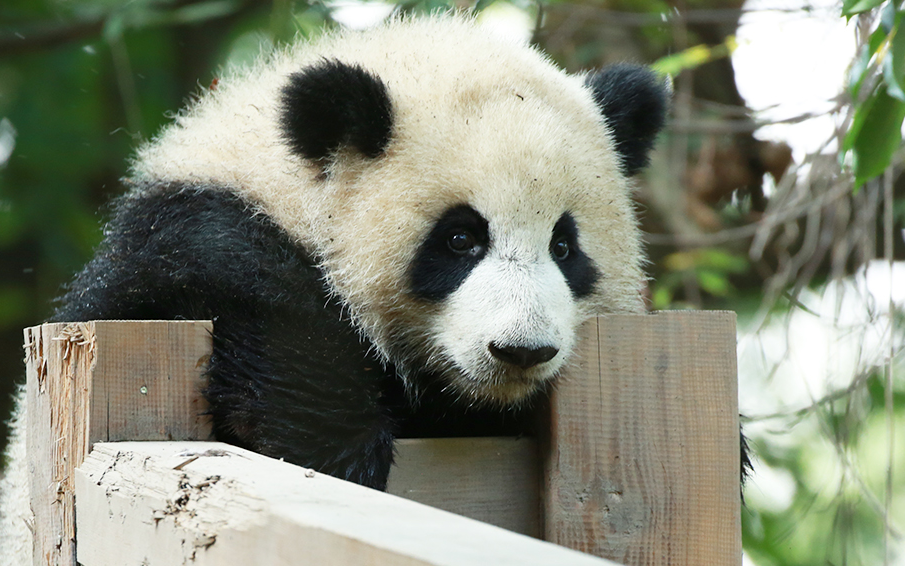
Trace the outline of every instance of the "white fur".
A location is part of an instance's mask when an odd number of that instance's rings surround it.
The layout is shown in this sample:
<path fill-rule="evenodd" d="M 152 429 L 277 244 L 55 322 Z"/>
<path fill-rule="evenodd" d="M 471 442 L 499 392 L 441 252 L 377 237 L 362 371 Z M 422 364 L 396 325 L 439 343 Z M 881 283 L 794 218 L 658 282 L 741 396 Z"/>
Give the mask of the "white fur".
<path fill-rule="evenodd" d="M 29 478 L 28 474 L 25 442 L 26 418 L 25 389 L 21 387 L 15 399 L 16 409 L 10 422 L 11 434 L 4 456 L 8 464 L 0 481 L 0 566 L 23 566 L 32 564 L 32 549 L 30 525 L 33 525 L 33 515 L 30 508 L 29 497 Z"/>

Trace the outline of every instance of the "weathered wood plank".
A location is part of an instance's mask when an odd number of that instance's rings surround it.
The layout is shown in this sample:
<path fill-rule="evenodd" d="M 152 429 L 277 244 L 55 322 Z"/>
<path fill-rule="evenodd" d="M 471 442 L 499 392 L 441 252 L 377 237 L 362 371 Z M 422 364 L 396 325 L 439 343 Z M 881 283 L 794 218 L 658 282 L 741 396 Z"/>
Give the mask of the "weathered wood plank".
<path fill-rule="evenodd" d="M 337 479 L 224 444 L 213 443 L 129 442 L 125 443 L 99 443 L 76 473 L 79 542 L 78 559 L 83 566 L 166 565 L 218 566 L 260 564 L 271 566 L 306 564 L 346 566 L 351 564 L 388 565 L 504 566 L 509 565 L 612 566 L 611 562 Z"/>
<path fill-rule="evenodd" d="M 551 399 L 549 435 L 545 442 L 544 532 L 547 540 L 633 566 L 671 564 L 741 564 L 737 382 L 734 313 L 677 311 L 645 315 L 615 315 L 596 318 L 583 328 L 576 362 L 563 376 Z"/>
<path fill-rule="evenodd" d="M 540 470 L 536 442 L 528 438 L 495 437 L 482 438 L 399 439 L 396 443 L 397 456 L 389 478 L 387 492 L 411 500 L 492 524 L 518 533 L 539 537 L 539 506 Z"/>
<path fill-rule="evenodd" d="M 205 440 L 211 437 L 210 417 L 205 413 L 208 404 L 201 393 L 206 384 L 203 373 L 210 359 L 212 324 L 208 322 L 168 321 L 139 321 L 121 322 L 100 321 L 93 323 L 98 346 L 94 385 L 94 398 L 100 405 L 92 412 L 91 441 L 148 440 Z"/>
<path fill-rule="evenodd" d="M 27 379 L 26 385 L 27 415 L 26 447 L 30 479 L 31 505 L 34 515 L 33 561 L 35 565 L 75 565 L 75 534 L 73 489 L 70 463 L 76 460 L 81 462 L 88 450 L 84 436 L 84 430 L 78 430 L 71 421 L 73 404 L 84 405 L 87 379 L 92 360 L 87 348 L 78 345 L 80 340 L 71 334 L 61 335 L 65 325 L 44 325 L 25 330 L 26 363 Z M 74 341 L 77 346 L 73 349 L 68 346 Z"/>
<path fill-rule="evenodd" d="M 211 323 L 186 321 L 100 321 L 96 322 L 46 324 L 25 330 L 27 422 L 26 442 L 31 480 L 30 486 L 32 507 L 35 514 L 34 564 L 75 566 L 75 525 L 73 501 L 73 471 L 83 460 L 94 442 L 127 438 L 134 440 L 205 439 L 210 438 L 210 425 L 201 393 L 204 368 L 211 350 Z"/>

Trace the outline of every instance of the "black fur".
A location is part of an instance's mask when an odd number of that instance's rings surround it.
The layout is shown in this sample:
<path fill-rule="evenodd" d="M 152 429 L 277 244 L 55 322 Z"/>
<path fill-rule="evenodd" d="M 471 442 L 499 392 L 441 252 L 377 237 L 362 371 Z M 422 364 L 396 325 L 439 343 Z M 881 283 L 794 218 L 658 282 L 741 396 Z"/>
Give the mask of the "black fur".
<path fill-rule="evenodd" d="M 648 68 L 629 64 L 618 64 L 606 68 L 586 78 L 586 84 L 593 92 L 595 100 L 606 120 L 614 139 L 616 150 L 621 158 L 621 168 L 624 175 L 634 175 L 646 166 L 657 135 L 665 123 L 669 95 L 666 83 Z"/>
<path fill-rule="evenodd" d="M 753 468 L 754 468 L 751 456 L 750 446 L 747 438 L 744 434 L 741 425 L 740 428 L 740 448 L 741 464 L 740 468 L 741 482 L 742 488 L 747 480 L 753 473 Z M 744 495 L 742 492 L 742 500 L 744 504 Z"/>
<path fill-rule="evenodd" d="M 578 230 L 574 218 L 568 213 L 564 213 L 554 227 L 551 241 L 551 254 L 560 270 L 563 274 L 573 296 L 579 299 L 592 293 L 595 285 L 600 277 L 600 273 L 590 258 L 578 246 Z M 561 238 L 565 239 L 569 248 L 569 254 L 563 259 L 557 259 L 553 252 L 552 247 Z"/>
<path fill-rule="evenodd" d="M 75 279 L 53 318 L 58 321 L 80 321 L 96 319 L 214 319 L 213 352 L 209 369 L 210 384 L 207 390 L 216 438 L 374 488 L 384 489 L 392 460 L 395 436 L 457 436 L 519 434 L 531 423 L 524 413 L 461 408 L 431 376 L 423 376 L 422 402 L 412 405 L 395 373 L 368 354 L 370 345 L 360 339 L 336 301 L 328 298 L 321 273 L 306 252 L 266 216 L 254 213 L 247 203 L 224 189 L 160 185 L 147 187 L 116 200 L 104 240 L 95 257 Z"/>
<path fill-rule="evenodd" d="M 458 288 L 484 256 L 490 244 L 489 240 L 488 223 L 479 213 L 469 206 L 461 205 L 448 209 L 436 223 L 418 250 L 410 271 L 410 286 L 412 294 L 426 300 L 435 302 L 443 300 Z M 466 253 L 459 253 L 450 248 L 449 241 L 454 234 L 471 234 L 475 245 Z"/>
<path fill-rule="evenodd" d="M 393 107 L 386 86 L 381 79 L 358 66 L 348 65 L 335 60 L 325 60 L 291 75 L 281 94 L 281 126 L 284 136 L 292 151 L 308 159 L 321 160 L 329 158 L 342 147 L 351 145 L 367 157 L 375 158 L 384 153 L 391 137 L 393 125 Z"/>

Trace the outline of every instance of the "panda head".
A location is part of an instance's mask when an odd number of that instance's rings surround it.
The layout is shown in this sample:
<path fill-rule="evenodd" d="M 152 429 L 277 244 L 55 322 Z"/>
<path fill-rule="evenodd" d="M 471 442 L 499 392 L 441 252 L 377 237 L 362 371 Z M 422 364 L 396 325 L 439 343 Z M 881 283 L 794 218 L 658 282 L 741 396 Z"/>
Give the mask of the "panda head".
<path fill-rule="evenodd" d="M 221 77 L 218 89 L 140 156 L 140 165 L 158 172 L 172 166 L 171 176 L 227 182 L 277 220 L 319 259 L 330 291 L 345 305 L 355 324 L 415 391 L 421 374 L 433 374 L 467 402 L 513 405 L 527 398 L 558 374 L 575 346 L 577 328 L 587 317 L 605 312 L 642 312 L 643 255 L 630 195 L 630 177 L 643 167 L 666 114 L 666 84 L 644 68 L 621 64 L 590 75 L 566 75 L 533 48 L 492 36 L 465 18 L 438 17 L 397 21 L 363 33 L 344 33 L 279 54 L 264 70 L 235 81 Z M 178 164 L 154 148 L 183 147 Z M 200 146 L 213 149 L 210 156 L 196 153 Z M 236 155 L 248 155 L 250 162 L 234 163 Z"/>
<path fill-rule="evenodd" d="M 666 85 L 645 69 L 621 64 L 587 76 L 569 76 L 557 70 L 533 50 L 483 39 L 466 47 L 470 33 L 456 47 L 434 40 L 430 54 L 409 58 L 401 48 L 396 63 L 360 54 L 321 59 L 291 74 L 281 90 L 280 112 L 283 141 L 315 180 L 316 201 L 313 228 L 330 282 L 377 347 L 416 386 L 419 372 L 438 374 L 458 394 L 470 402 L 513 404 L 531 395 L 557 374 L 574 348 L 577 326 L 592 313 L 641 311 L 643 280 L 639 236 L 629 198 L 628 178 L 646 164 L 649 151 L 665 117 Z M 465 57 L 435 51 L 466 49 Z"/>

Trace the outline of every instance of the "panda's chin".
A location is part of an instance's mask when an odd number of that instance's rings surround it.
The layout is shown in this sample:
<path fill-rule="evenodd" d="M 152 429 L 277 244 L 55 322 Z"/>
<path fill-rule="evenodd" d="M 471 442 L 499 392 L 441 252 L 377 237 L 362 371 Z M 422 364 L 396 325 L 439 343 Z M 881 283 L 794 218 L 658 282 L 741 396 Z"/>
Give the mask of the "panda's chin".
<path fill-rule="evenodd" d="M 501 370 L 485 373 L 475 376 L 462 373 L 451 376 L 449 380 L 451 386 L 463 400 L 470 404 L 503 408 L 516 407 L 526 402 L 545 389 L 556 376 L 556 372 L 546 368 L 532 368 L 527 370 Z"/>
<path fill-rule="evenodd" d="M 516 407 L 522 404 L 544 389 L 544 382 L 510 381 L 483 388 L 479 393 L 484 404 L 492 406 L 507 407 Z"/>

